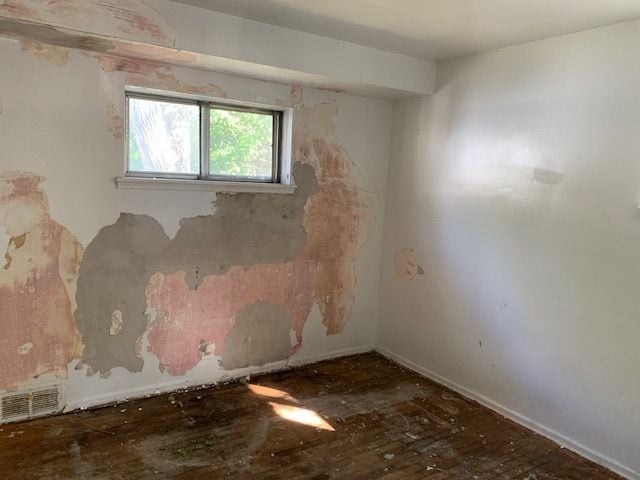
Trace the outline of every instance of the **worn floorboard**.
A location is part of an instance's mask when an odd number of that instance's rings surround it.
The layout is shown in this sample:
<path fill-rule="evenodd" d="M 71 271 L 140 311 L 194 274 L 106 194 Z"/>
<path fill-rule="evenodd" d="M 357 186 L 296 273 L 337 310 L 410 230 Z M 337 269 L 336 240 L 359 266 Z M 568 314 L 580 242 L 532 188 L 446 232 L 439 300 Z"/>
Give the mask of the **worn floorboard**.
<path fill-rule="evenodd" d="M 5 479 L 219 479 L 346 479 L 351 480 L 436 479 L 616 479 L 620 477 L 584 459 L 468 400 L 375 354 L 363 354 L 254 378 L 249 382 L 160 396 L 105 408 L 0 427 L 0 478 Z"/>

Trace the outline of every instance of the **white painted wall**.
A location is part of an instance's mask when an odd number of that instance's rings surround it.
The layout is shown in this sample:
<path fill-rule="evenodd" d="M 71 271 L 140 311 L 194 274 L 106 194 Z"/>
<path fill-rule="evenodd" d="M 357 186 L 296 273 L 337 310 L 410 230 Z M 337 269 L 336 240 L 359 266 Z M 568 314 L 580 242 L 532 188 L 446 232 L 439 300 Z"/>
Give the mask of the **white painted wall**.
<path fill-rule="evenodd" d="M 640 211 L 640 64 L 638 60 L 640 22 L 632 22 L 467 57 L 439 65 L 437 94 L 429 99 L 400 102 L 395 108 L 387 204 L 378 340 L 380 349 L 629 476 L 640 479 Z M 402 248 L 413 248 L 425 274 L 411 281 L 395 273 L 392 256 Z"/>
<path fill-rule="evenodd" d="M 103 70 L 95 56 L 70 50 L 67 64 L 55 65 L 53 53 L 42 49 L 45 59 L 35 58 L 39 50 L 24 51 L 18 41 L 0 39 L 1 74 L 0 79 L 0 171 L 33 172 L 46 178 L 41 186 L 48 199 L 51 217 L 70 231 L 86 247 L 102 227 L 114 223 L 121 212 L 151 215 L 159 220 L 170 237 L 176 234 L 180 218 L 212 214 L 215 195 L 207 192 L 183 191 L 117 190 L 113 179 L 123 173 L 124 141 L 109 130 L 122 123 L 107 113 L 110 104 L 123 115 L 125 84 L 144 86 L 143 76 Z M 390 102 L 304 88 L 303 99 L 305 107 L 335 100 L 339 109 L 334 119 L 337 141 L 346 150 L 358 171 L 363 185 L 377 192 L 378 200 L 375 225 L 363 246 L 356 267 L 357 281 L 352 315 L 341 335 L 327 337 L 319 312 L 314 308 L 305 326 L 303 348 L 288 361 L 293 365 L 344 354 L 370 350 L 374 347 L 382 237 L 382 225 L 392 114 Z M 174 377 L 160 371 L 157 359 L 147 351 L 143 338 L 144 371 L 133 374 L 122 368 L 113 369 L 108 379 L 87 375 L 86 366 L 75 371 L 76 361 L 69 365 L 69 379 L 65 381 L 67 409 L 72 409 L 185 386 L 213 382 L 261 370 L 285 367 L 286 362 L 230 372 L 222 370 L 216 357 L 204 360 L 184 376 Z M 271 104 L 289 100 L 291 86 L 178 67 L 159 70 L 168 89 L 208 88 L 214 97 L 222 90 L 232 99 Z M 163 88 L 155 79 L 146 86 Z M 47 375 L 35 382 L 51 381 Z"/>

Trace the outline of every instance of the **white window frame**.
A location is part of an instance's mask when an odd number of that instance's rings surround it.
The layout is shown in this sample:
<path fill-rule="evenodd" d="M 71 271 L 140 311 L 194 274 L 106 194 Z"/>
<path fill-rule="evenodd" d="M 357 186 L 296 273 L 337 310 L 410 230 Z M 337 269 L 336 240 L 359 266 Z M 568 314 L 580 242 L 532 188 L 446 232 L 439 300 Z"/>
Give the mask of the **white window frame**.
<path fill-rule="evenodd" d="M 239 101 L 136 87 L 126 87 L 125 92 L 125 103 L 124 167 L 122 176 L 116 178 L 116 187 L 124 189 L 183 190 L 261 193 L 294 193 L 295 187 L 291 174 L 291 153 L 293 109 L 286 107 Z M 143 98 L 160 101 L 199 105 L 200 109 L 200 172 L 196 174 L 183 174 L 177 173 L 129 171 L 129 98 Z M 209 170 L 209 108 L 214 108 L 268 114 L 274 117 L 274 137 L 272 178 L 267 180 L 210 175 Z"/>

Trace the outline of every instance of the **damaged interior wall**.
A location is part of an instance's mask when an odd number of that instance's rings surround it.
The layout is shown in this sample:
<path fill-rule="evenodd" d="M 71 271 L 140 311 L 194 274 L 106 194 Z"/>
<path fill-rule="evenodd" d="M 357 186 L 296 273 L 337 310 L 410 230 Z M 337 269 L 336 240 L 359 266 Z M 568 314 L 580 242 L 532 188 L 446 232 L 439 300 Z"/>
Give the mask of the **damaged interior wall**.
<path fill-rule="evenodd" d="M 382 234 L 382 220 L 393 106 L 388 102 L 138 60 L 127 60 L 100 52 L 51 45 L 23 38 L 0 39 L 1 74 L 0 82 L 0 330 L 7 333 L 0 340 L 0 392 L 55 381 L 64 383 L 68 410 L 187 385 L 209 383 L 255 371 L 370 349 L 374 344 Z M 233 194 L 187 191 L 118 190 L 113 179 L 123 174 L 125 85 L 294 107 L 292 169 L 297 188 L 294 194 Z"/>
<path fill-rule="evenodd" d="M 473 56 L 440 65 L 438 92 L 434 97 L 399 104 L 187 68 L 220 68 L 176 44 L 181 35 L 152 10 L 135 11 L 144 1 L 107 2 L 0 0 L 0 332 L 0 393 L 52 382 L 63 383 L 66 409 L 89 406 L 377 347 L 391 356 L 460 390 L 614 469 L 637 477 L 640 422 L 636 413 L 640 397 L 637 274 L 639 142 L 634 129 L 640 119 L 639 74 L 634 47 L 640 39 L 640 23 L 630 23 Z M 113 180 L 124 172 L 124 86 L 132 86 L 294 107 L 293 172 L 298 187 L 294 195 L 213 193 L 190 191 L 117 190 Z M 431 92 L 432 65 L 410 61 L 401 68 L 380 68 L 381 55 L 363 56 L 363 64 L 341 55 L 337 70 L 353 84 L 362 84 L 363 68 L 375 77 L 355 91 Z M 193 44 L 233 50 L 233 42 L 215 42 L 190 25 L 206 14 L 190 9 L 177 28 Z M 324 66 L 321 56 L 298 58 L 307 66 Z M 257 57 L 262 74 L 274 68 Z M 162 1 L 170 12 L 188 8 Z M 386 208 L 384 249 L 381 226 Z M 253 34 L 268 35 L 259 24 Z M 280 59 L 297 59 L 275 50 Z M 231 20 L 214 15 L 225 26 Z M 302 49 L 302 43 L 281 41 Z"/>
<path fill-rule="evenodd" d="M 640 308 L 638 289 L 640 281 L 640 217 L 638 213 L 640 178 L 640 135 L 640 71 L 637 60 L 640 22 L 632 22 L 467 57 L 439 65 L 438 94 L 428 99 L 403 102 L 395 107 L 385 226 L 385 239 L 378 347 L 418 369 L 632 478 L 640 478 L 640 422 L 637 412 L 640 404 Z"/>

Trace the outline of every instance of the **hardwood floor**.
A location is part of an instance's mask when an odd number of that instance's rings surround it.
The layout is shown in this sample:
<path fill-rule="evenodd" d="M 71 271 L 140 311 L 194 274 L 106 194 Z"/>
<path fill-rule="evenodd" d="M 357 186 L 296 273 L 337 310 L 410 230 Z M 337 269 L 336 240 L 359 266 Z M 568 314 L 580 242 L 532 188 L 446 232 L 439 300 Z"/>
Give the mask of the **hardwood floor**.
<path fill-rule="evenodd" d="M 240 479 L 347 479 L 351 480 L 392 479 L 569 479 L 592 480 L 621 478 L 470 401 L 375 354 L 363 354 L 258 377 L 247 382 L 151 398 L 105 408 L 9 425 L 0 425 L 0 478 L 5 479 Z"/>

